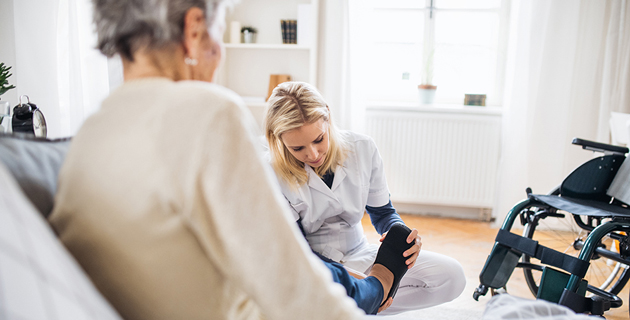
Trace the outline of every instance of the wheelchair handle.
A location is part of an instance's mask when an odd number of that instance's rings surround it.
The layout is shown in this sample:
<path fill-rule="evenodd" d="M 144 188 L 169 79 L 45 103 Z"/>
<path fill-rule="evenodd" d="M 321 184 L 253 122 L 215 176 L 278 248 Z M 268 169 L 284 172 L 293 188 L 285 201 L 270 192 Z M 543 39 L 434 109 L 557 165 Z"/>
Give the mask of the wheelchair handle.
<path fill-rule="evenodd" d="M 623 147 L 607 144 L 582 139 L 578 138 L 574 138 L 571 144 L 582 146 L 582 149 L 591 150 L 589 151 L 599 152 L 607 154 L 617 154 L 624 155 L 630 151 L 627 147 Z"/>

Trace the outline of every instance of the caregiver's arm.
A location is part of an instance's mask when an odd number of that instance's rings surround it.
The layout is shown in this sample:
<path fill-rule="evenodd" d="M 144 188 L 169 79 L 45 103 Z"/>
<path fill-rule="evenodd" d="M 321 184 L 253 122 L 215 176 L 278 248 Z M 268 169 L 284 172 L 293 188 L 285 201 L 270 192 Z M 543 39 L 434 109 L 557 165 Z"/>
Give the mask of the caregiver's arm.
<path fill-rule="evenodd" d="M 397 223 L 404 223 L 400 216 L 392 205 L 391 200 L 385 205 L 380 207 L 376 207 L 366 206 L 366 212 L 369 214 L 371 221 L 377 232 L 381 235 L 388 231 L 391 227 L 393 225 Z"/>

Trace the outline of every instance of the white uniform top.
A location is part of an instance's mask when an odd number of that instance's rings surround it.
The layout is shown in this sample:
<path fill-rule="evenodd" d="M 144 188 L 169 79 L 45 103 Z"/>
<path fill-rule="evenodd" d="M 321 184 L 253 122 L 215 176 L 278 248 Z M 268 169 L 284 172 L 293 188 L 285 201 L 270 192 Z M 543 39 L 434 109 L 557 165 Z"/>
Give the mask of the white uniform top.
<path fill-rule="evenodd" d="M 312 249 L 331 259 L 342 263 L 358 271 L 365 271 L 373 264 L 377 247 L 369 246 L 362 227 L 361 222 L 366 206 L 379 207 L 385 205 L 389 202 L 389 191 L 386 181 L 381 157 L 373 140 L 367 136 L 350 132 L 343 132 L 344 136 L 350 141 L 350 149 L 348 155 L 342 166 L 336 168 L 332 188 L 328 187 L 309 165 L 305 165 L 305 169 L 308 175 L 308 182 L 296 190 L 285 183 L 281 182 L 282 191 L 294 210 L 294 217 L 296 221 L 300 219 L 308 241 Z"/>

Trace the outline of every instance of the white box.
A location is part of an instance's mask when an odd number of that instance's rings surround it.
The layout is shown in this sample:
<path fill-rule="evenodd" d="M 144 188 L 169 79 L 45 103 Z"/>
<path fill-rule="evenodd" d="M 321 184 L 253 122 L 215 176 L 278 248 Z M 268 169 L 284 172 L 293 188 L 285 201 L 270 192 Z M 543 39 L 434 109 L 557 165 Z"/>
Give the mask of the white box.
<path fill-rule="evenodd" d="M 234 44 L 237 43 L 241 43 L 241 25 L 239 21 L 232 21 L 230 24 L 230 43 Z"/>

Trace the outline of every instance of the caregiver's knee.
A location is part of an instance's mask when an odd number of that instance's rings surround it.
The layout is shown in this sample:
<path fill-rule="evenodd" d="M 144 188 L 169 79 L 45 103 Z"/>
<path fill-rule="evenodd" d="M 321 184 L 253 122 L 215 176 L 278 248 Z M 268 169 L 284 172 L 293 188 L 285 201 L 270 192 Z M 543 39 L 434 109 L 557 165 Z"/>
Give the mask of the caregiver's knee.
<path fill-rule="evenodd" d="M 443 270 L 444 274 L 447 278 L 444 284 L 444 289 L 443 293 L 446 300 L 450 301 L 460 296 L 464 289 L 466 284 L 466 279 L 463 268 L 457 260 L 453 259 L 449 259 L 450 263 L 444 265 L 444 269 Z"/>

